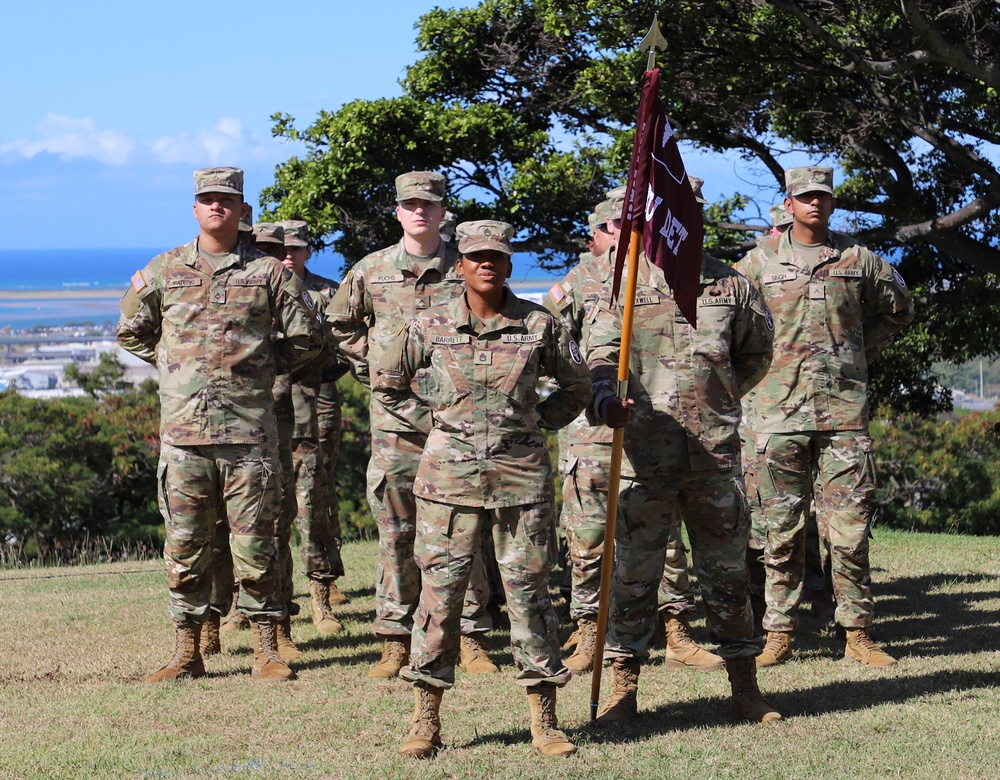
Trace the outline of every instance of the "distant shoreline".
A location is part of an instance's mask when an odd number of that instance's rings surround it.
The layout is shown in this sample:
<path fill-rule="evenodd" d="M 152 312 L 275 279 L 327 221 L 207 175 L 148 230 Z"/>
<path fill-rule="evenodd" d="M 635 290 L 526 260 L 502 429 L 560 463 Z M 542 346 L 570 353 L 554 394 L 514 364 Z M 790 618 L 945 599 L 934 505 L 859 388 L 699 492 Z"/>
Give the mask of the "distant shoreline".
<path fill-rule="evenodd" d="M 71 300 L 96 299 L 116 300 L 120 299 L 125 287 L 121 289 L 72 289 L 38 290 L 0 290 L 0 300 L 63 299 Z"/>

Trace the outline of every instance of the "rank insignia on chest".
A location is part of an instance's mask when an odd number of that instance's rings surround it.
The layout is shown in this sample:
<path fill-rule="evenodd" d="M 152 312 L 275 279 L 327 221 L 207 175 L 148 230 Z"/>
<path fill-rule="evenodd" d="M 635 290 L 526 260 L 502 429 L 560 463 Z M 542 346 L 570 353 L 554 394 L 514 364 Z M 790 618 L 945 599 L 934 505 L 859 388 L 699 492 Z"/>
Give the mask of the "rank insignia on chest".
<path fill-rule="evenodd" d="M 475 353 L 474 361 L 476 365 L 492 365 L 492 352 L 485 350 L 477 350 Z"/>
<path fill-rule="evenodd" d="M 825 289 L 822 282 L 811 282 L 809 286 L 809 298 L 813 300 L 825 300 Z"/>
<path fill-rule="evenodd" d="M 224 287 L 216 287 L 211 290 L 210 299 L 212 303 L 226 303 L 226 291 Z"/>

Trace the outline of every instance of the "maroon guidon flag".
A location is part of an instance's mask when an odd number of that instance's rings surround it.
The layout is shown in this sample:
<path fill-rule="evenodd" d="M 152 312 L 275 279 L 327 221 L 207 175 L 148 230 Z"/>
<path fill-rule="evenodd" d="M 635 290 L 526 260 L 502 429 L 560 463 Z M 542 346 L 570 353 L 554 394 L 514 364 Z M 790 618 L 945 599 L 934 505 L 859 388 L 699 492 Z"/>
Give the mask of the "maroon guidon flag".
<path fill-rule="evenodd" d="M 697 299 L 700 283 L 703 235 L 702 212 L 689 183 L 677 142 L 659 98 L 659 69 L 644 72 L 633 155 L 627 180 L 620 241 L 617 250 L 612 294 L 617 297 L 632 231 L 641 233 L 645 253 L 650 262 L 662 270 L 678 307 L 692 327 L 697 327 Z"/>

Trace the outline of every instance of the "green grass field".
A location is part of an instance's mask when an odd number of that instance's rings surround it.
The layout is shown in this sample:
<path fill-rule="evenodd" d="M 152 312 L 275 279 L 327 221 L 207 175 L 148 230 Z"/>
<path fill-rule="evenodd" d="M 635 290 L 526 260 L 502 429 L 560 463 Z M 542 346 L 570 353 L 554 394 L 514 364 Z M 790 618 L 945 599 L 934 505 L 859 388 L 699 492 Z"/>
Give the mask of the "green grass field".
<path fill-rule="evenodd" d="M 505 633 L 493 633 L 493 655 L 502 665 L 500 676 L 470 678 L 460 672 L 456 688 L 446 694 L 442 711 L 445 748 L 435 761 L 417 763 L 395 753 L 407 730 L 413 694 L 402 681 L 374 682 L 365 675 L 380 649 L 370 633 L 376 553 L 374 543 L 355 543 L 344 548 L 348 576 L 342 583 L 354 602 L 339 611 L 346 630 L 333 637 L 319 637 L 304 613 L 293 622 L 293 634 L 306 655 L 297 665 L 298 682 L 270 685 L 252 682 L 248 632 L 227 643 L 225 655 L 207 661 L 208 676 L 196 681 L 145 687 L 140 679 L 167 660 L 173 648 L 163 566 L 159 561 L 82 567 L 0 571 L 0 778 L 519 778 L 883 778 L 1000 778 L 1000 588 L 1000 540 L 877 532 L 873 547 L 878 640 L 901 659 L 889 671 L 869 669 L 842 658 L 843 645 L 807 614 L 794 640 L 794 660 L 760 673 L 761 687 L 787 720 L 771 726 L 736 724 L 729 720 L 725 672 L 691 673 L 663 668 L 659 650 L 640 676 L 640 719 L 627 729 L 605 733 L 588 726 L 589 676 L 578 678 L 560 693 L 560 719 L 581 749 L 570 759 L 541 759 L 530 746 L 525 695 L 516 687 Z M 300 604 L 308 605 L 305 580 L 297 580 Z"/>

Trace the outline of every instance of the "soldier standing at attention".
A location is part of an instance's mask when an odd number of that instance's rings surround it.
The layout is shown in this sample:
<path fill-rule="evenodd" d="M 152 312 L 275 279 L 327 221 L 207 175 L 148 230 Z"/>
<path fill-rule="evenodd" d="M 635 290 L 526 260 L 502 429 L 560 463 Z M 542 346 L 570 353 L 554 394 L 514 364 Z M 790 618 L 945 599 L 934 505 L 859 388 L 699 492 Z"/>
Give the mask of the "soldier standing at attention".
<path fill-rule="evenodd" d="M 603 296 L 591 323 L 589 361 L 594 382 L 593 417 L 613 427 L 626 426 L 619 505 L 611 604 L 605 654 L 611 661 L 611 692 L 597 720 L 599 726 L 627 722 L 636 716 L 639 671 L 657 624 L 657 590 L 663 574 L 666 548 L 679 534 L 679 518 L 685 522 L 710 630 L 717 636 L 732 688 L 731 707 L 738 717 L 757 722 L 779 721 L 782 717 L 762 696 L 757 686 L 755 660 L 763 641 L 754 634 L 747 593 L 746 548 L 750 522 L 740 466 L 740 397 L 765 375 L 770 359 L 773 324 L 760 294 L 727 264 L 703 254 L 696 331 L 678 310 L 662 271 L 640 253 L 628 401 L 617 398 L 617 369 L 621 347 L 621 301 L 610 302 L 610 289 Z"/>
<path fill-rule="evenodd" d="M 462 278 L 455 269 L 457 254 L 453 243 L 442 241 L 440 227 L 444 217 L 445 177 L 433 172 L 418 171 L 399 175 L 396 180 L 396 214 L 404 233 L 400 243 L 366 256 L 350 270 L 326 311 L 328 335 L 351 362 L 356 378 L 369 387 L 369 366 L 375 364 L 398 333 L 424 309 L 463 294 Z M 412 488 L 428 431 L 429 411 L 423 408 L 424 415 L 393 416 L 373 400 L 370 409 L 372 451 L 368 471 L 368 499 L 379 532 L 379 560 L 374 631 L 385 642 L 382 657 L 367 673 L 373 678 L 395 677 L 406 660 L 420 589 L 420 573 L 413 554 L 417 512 Z M 497 673 L 480 638 L 493 626 L 487 609 L 489 590 L 481 555 L 477 560 L 466 596 L 462 622 L 462 667 L 469 673 Z"/>
<path fill-rule="evenodd" d="M 326 349 L 318 362 L 307 371 L 300 371 L 291 387 L 294 416 L 293 446 L 292 450 L 296 515 L 295 521 L 302 538 L 301 552 L 304 571 L 310 583 L 312 620 L 319 633 L 328 634 L 337 632 L 342 626 L 332 613 L 332 605 L 347 603 L 347 598 L 336 588 L 335 579 L 345 573 L 340 554 L 341 541 L 337 500 L 334 481 L 340 434 L 340 399 L 335 382 L 349 368 L 333 349 Z M 300 219 L 281 222 L 284 232 L 284 266 L 299 278 L 316 303 L 322 312 L 332 299 L 338 284 L 309 270 L 306 264 L 310 256 L 308 224 Z"/>
<path fill-rule="evenodd" d="M 802 595 L 807 518 L 811 502 L 816 509 L 819 532 L 829 542 L 837 624 L 847 630 L 846 656 L 867 665 L 887 666 L 896 660 L 875 645 L 870 636 L 873 608 L 870 580 L 869 540 L 875 479 L 867 393 L 868 367 L 893 336 L 913 318 L 913 305 L 902 277 L 885 261 L 850 236 L 830 230 L 829 221 L 835 207 L 832 167 L 804 167 L 786 170 L 785 209 L 793 215 L 792 227 L 782 235 L 766 238 L 735 266 L 761 291 L 776 320 L 774 357 L 768 374 L 759 385 L 745 419 L 761 461 L 758 481 L 766 538 L 764 547 L 766 612 L 762 621 L 768 640 L 757 662 L 761 667 L 780 663 L 791 657 L 790 635 L 798 625 L 798 606 Z"/>
<path fill-rule="evenodd" d="M 135 274 L 122 300 L 117 339 L 123 348 L 157 366 L 161 407 L 159 479 L 159 502 L 166 526 L 165 555 L 170 593 L 169 609 L 176 628 L 175 652 L 166 665 L 145 679 L 149 683 L 205 673 L 199 646 L 200 627 L 209 617 L 213 536 L 218 515 L 223 511 L 229 523 L 231 552 L 241 587 L 237 607 L 251 619 L 254 635 L 253 677 L 265 680 L 290 680 L 296 676 L 277 654 L 275 625 L 286 617 L 286 608 L 276 591 L 278 571 L 273 539 L 280 501 L 277 435 L 271 391 L 275 374 L 307 363 L 322 348 L 322 335 L 312 303 L 297 280 L 277 262 L 239 240 L 239 221 L 246 208 L 243 199 L 243 171 L 235 167 L 196 170 L 194 215 L 200 225 L 197 240 L 160 255 Z"/>
<path fill-rule="evenodd" d="M 610 462 L 611 430 L 602 425 L 593 426 L 582 413 L 568 426 L 559 431 L 559 467 L 562 477 L 562 504 L 560 523 L 566 539 L 571 567 L 570 615 L 576 624 L 575 631 L 562 649 L 569 649 L 575 645 L 575 651 L 566 661 L 566 667 L 575 674 L 592 670 L 594 657 L 603 541 L 607 509 L 608 470 Z M 589 332 L 589 319 L 600 293 L 611 274 L 615 237 L 611 229 L 612 207 L 617 208 L 619 218 L 624 188 L 616 188 L 594 209 L 590 244 L 594 251 L 581 254 L 579 263 L 544 297 L 543 305 L 559 318 L 586 358 Z"/>
<path fill-rule="evenodd" d="M 410 662 L 399 675 L 416 685 L 413 726 L 400 752 L 420 759 L 433 756 L 441 742 L 439 712 L 443 691 L 454 684 L 454 668 L 459 652 L 459 625 L 464 597 L 484 532 L 492 533 L 511 621 L 511 642 L 519 683 L 528 691 L 533 746 L 544 755 L 569 755 L 576 748 L 557 727 L 556 688 L 566 684 L 571 674 L 561 663 L 556 618 L 548 593 L 548 575 L 552 565 L 554 488 L 546 441 L 539 427 L 558 428 L 568 424 L 590 400 L 590 377 L 580 351 L 556 317 L 540 306 L 517 298 L 504 284 L 511 271 L 511 226 L 504 222 L 478 221 L 458 225 L 460 259 L 456 266 L 465 280 L 465 294 L 417 315 L 373 368 L 374 397 L 392 414 L 424 414 L 426 409 L 411 402 L 413 380 L 420 370 L 427 370 L 417 390 L 431 412 L 430 429 L 415 480 L 418 526 L 415 552 L 423 576 Z M 540 377 L 552 378 L 558 387 L 540 403 L 537 388 Z"/>

